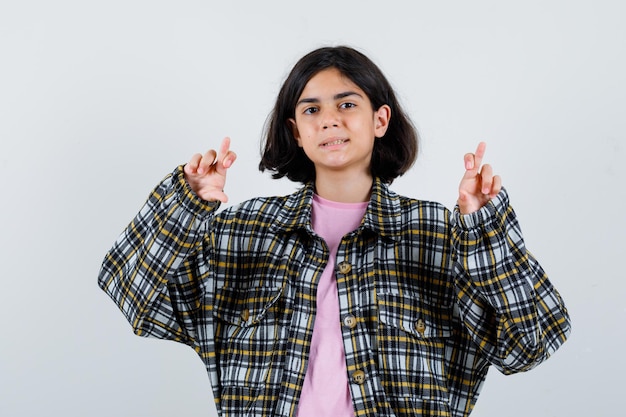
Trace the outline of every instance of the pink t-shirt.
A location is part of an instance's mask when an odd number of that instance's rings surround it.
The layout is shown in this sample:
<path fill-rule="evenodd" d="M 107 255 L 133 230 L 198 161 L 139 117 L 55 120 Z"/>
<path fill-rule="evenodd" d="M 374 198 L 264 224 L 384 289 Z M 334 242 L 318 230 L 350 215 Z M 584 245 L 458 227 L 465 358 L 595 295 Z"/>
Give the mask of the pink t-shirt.
<path fill-rule="evenodd" d="M 358 228 L 364 215 L 368 203 L 340 203 L 327 200 L 315 195 L 312 206 L 312 226 L 315 232 L 325 240 L 330 252 L 329 261 L 321 276 L 317 291 L 317 311 L 314 325 L 308 366 L 297 413 L 297 417 L 318 417 L 322 416 L 345 417 L 354 417 L 345 359 L 339 310 L 338 296 L 335 273 L 336 254 L 340 241 L 344 235 Z"/>

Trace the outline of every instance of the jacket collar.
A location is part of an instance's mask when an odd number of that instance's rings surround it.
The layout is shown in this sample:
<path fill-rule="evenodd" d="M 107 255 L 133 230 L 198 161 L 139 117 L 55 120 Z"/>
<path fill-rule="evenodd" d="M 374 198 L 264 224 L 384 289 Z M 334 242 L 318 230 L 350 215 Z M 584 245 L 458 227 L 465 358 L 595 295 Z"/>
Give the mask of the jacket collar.
<path fill-rule="evenodd" d="M 377 178 L 373 183 L 371 197 L 362 223 L 360 227 L 365 230 L 369 230 L 375 233 L 395 240 L 399 237 L 401 216 L 400 197 Z M 311 210 L 314 191 L 314 184 L 311 182 L 292 194 L 286 197 L 283 207 L 277 214 L 272 230 L 276 232 L 288 232 L 298 230 L 303 230 L 312 235 L 314 234 L 311 224 Z"/>

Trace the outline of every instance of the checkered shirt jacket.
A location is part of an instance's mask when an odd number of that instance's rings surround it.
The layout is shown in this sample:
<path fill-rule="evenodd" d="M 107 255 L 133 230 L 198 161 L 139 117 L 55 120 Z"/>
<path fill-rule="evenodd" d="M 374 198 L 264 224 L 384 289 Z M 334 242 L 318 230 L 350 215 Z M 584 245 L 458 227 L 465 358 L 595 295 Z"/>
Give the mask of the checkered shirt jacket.
<path fill-rule="evenodd" d="M 437 203 L 415 200 L 397 195 L 375 179 L 368 208 L 359 228 L 343 237 L 338 250 L 336 277 L 349 386 L 356 416 L 467 416 L 472 411 L 490 364 L 505 374 L 529 370 L 548 358 L 564 342 L 570 331 L 570 320 L 566 308 L 538 262 L 525 247 L 521 231 L 505 190 L 477 212 L 462 216 L 457 209 L 452 212 Z M 105 256 L 98 280 L 100 287 L 115 301 L 137 334 L 182 342 L 194 348 L 208 371 L 218 413 L 222 416 L 295 416 L 305 376 L 316 309 L 316 285 L 330 256 L 325 242 L 313 232 L 310 221 L 313 186 L 309 185 L 289 196 L 256 198 L 218 212 L 218 204 L 200 200 L 186 183 L 181 165 L 155 188 L 142 208 Z"/>

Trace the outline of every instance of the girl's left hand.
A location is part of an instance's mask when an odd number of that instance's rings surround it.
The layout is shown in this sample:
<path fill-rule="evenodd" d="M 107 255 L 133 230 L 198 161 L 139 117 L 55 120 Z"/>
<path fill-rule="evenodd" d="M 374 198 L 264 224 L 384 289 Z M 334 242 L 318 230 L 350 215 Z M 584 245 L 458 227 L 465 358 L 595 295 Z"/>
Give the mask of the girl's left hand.
<path fill-rule="evenodd" d="M 459 186 L 459 197 L 457 201 L 461 214 L 468 214 L 477 211 L 486 204 L 499 193 L 502 187 L 500 176 L 496 175 L 494 177 L 492 168 L 489 164 L 481 165 L 486 148 L 485 142 L 480 142 L 474 154 L 469 153 L 464 156 L 465 168 L 466 170 Z"/>

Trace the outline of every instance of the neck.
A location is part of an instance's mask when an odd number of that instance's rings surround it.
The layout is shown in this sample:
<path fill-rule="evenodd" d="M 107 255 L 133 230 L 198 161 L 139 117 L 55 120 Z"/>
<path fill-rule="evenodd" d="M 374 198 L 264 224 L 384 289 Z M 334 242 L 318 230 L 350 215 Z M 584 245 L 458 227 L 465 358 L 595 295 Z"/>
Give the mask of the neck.
<path fill-rule="evenodd" d="M 321 175 L 318 173 L 315 181 L 316 193 L 321 197 L 328 200 L 337 202 L 350 203 L 367 202 L 370 198 L 373 180 L 370 174 L 346 175 L 346 173 L 328 173 Z"/>

